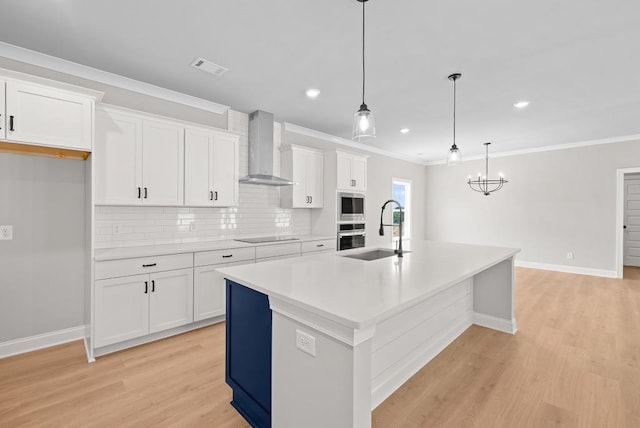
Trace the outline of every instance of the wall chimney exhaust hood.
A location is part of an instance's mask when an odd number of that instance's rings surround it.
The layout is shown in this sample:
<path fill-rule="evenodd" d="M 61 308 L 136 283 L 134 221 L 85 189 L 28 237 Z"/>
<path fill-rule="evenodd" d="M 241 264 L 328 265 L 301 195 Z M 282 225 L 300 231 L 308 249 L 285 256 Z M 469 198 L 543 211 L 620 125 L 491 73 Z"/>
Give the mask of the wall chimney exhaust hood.
<path fill-rule="evenodd" d="M 240 183 L 257 184 L 275 186 L 283 186 L 297 184 L 290 180 L 278 177 L 273 175 L 273 163 L 274 143 L 273 139 L 274 125 L 274 117 L 272 113 L 258 110 L 249 115 L 249 174 L 239 180 Z"/>

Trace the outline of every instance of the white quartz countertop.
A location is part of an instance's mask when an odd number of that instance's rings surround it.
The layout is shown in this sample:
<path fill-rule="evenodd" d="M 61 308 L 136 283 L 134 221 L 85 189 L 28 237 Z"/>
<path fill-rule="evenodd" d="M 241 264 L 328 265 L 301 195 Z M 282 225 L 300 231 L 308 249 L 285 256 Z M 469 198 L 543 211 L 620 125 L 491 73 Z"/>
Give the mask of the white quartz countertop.
<path fill-rule="evenodd" d="M 335 239 L 335 236 L 308 235 L 295 236 L 296 240 L 260 243 L 248 243 L 231 240 L 217 240 L 170 244 L 139 246 L 123 247 L 104 249 L 96 249 L 94 255 L 94 261 L 103 261 L 132 258 L 186 253 L 217 250 L 285 244 L 298 243 L 330 239 Z"/>
<path fill-rule="evenodd" d="M 351 328 L 359 329 L 374 325 L 439 292 L 490 267 L 515 255 L 520 249 L 460 244 L 431 241 L 412 241 L 404 248 L 411 251 L 402 258 L 395 256 L 370 261 L 341 257 L 347 254 L 366 251 L 374 248 L 359 249 L 335 253 L 304 256 L 293 259 L 217 269 L 225 277 L 250 288 L 317 314 Z"/>

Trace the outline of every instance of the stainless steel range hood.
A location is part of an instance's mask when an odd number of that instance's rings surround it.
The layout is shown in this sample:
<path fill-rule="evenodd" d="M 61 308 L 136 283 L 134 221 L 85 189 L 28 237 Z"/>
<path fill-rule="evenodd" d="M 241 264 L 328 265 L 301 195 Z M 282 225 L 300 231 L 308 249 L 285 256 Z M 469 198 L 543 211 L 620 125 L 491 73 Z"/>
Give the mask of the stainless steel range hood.
<path fill-rule="evenodd" d="M 293 181 L 275 176 L 273 174 L 273 162 L 274 144 L 273 140 L 274 124 L 274 115 L 270 113 L 258 110 L 249 115 L 249 174 L 239 180 L 242 183 L 257 184 L 275 186 L 283 186 L 296 184 Z"/>

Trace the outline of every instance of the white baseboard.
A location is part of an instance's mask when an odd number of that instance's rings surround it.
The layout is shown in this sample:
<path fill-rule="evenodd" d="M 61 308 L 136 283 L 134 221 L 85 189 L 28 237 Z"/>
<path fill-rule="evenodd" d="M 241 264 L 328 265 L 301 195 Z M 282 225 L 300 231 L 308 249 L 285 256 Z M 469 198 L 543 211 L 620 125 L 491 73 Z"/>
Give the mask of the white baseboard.
<path fill-rule="evenodd" d="M 75 327 L 41 334 L 0 343 L 0 358 L 3 358 L 44 348 L 82 339 L 84 339 L 85 325 Z"/>
<path fill-rule="evenodd" d="M 537 269 L 555 271 L 559 272 L 580 274 L 610 278 L 617 278 L 617 272 L 614 270 L 609 270 L 588 268 L 576 266 L 560 265 L 540 263 L 523 261 L 515 260 L 515 267 L 520 267 Z"/>
<path fill-rule="evenodd" d="M 495 330 L 500 331 L 511 334 L 515 334 L 517 330 L 516 321 L 515 319 L 508 320 L 484 314 L 474 312 L 472 316 L 473 324 L 488 328 Z"/>

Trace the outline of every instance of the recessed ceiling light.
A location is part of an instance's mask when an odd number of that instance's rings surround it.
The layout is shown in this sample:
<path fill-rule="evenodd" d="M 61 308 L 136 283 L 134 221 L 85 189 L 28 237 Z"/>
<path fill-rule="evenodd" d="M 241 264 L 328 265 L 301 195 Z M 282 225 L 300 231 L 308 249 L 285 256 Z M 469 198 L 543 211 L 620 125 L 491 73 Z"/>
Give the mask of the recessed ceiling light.
<path fill-rule="evenodd" d="M 404 128 L 400 129 L 400 131 L 402 134 L 406 134 L 410 132 L 410 129 L 408 128 Z"/>
<path fill-rule="evenodd" d="M 197 57 L 192 63 L 191 66 L 198 69 L 214 75 L 216 76 L 220 76 L 227 72 L 228 68 L 222 66 L 205 59 L 201 57 Z"/>
<path fill-rule="evenodd" d="M 513 106 L 519 109 L 523 109 L 527 107 L 529 104 L 529 102 L 527 101 L 519 101 L 521 102 L 514 103 Z"/>
<path fill-rule="evenodd" d="M 311 88 L 306 91 L 306 94 L 309 98 L 313 99 L 317 97 L 320 93 L 321 92 L 317 89 L 315 88 Z"/>

